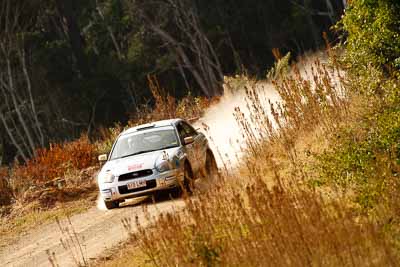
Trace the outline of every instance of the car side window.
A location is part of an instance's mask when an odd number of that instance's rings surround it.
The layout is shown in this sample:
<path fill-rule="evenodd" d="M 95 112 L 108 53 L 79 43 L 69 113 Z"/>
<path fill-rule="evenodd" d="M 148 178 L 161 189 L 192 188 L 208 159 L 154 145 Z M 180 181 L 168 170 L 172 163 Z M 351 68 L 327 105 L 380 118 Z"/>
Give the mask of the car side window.
<path fill-rule="evenodd" d="M 185 130 L 185 129 L 182 124 L 183 123 L 179 123 L 178 125 L 177 123 L 177 128 L 179 136 L 180 139 L 182 143 L 184 142 L 184 138 L 188 136 L 186 131 Z"/>
<path fill-rule="evenodd" d="M 189 136 L 195 137 L 197 136 L 197 132 L 195 131 L 193 127 L 188 124 L 184 122 L 181 122 L 182 125 L 188 137 Z"/>

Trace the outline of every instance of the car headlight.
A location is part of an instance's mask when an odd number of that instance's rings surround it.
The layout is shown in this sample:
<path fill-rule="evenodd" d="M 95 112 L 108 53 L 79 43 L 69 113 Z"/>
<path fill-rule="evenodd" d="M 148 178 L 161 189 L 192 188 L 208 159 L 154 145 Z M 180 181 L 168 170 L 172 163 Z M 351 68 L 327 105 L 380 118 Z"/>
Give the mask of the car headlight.
<path fill-rule="evenodd" d="M 163 160 L 165 161 L 162 161 L 156 165 L 156 167 L 157 171 L 161 173 L 166 171 L 171 170 L 171 164 L 167 161 Z"/>
<path fill-rule="evenodd" d="M 108 172 L 110 173 L 106 173 L 104 176 L 103 181 L 105 183 L 110 183 L 114 182 L 115 177 L 112 173 Z"/>

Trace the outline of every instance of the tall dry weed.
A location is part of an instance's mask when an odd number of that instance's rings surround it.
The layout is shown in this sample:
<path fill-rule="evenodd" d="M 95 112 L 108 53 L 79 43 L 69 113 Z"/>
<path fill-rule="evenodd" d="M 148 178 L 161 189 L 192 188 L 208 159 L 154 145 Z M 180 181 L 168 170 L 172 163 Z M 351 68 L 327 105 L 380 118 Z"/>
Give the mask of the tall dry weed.
<path fill-rule="evenodd" d="M 57 223 L 62 236 L 60 239 L 61 244 L 66 251 L 68 251 L 75 265 L 79 267 L 89 266 L 87 257 L 85 252 L 85 248 L 83 242 L 82 237 L 79 236 L 74 227 L 69 217 L 67 217 L 65 222 L 63 222 L 56 218 Z M 54 254 L 51 254 L 50 251 L 47 251 L 49 263 L 53 266 L 58 266 L 57 260 Z"/>
<path fill-rule="evenodd" d="M 161 217 L 154 228 L 141 228 L 133 237 L 155 266 L 349 266 L 366 265 L 377 266 L 395 266 L 395 257 L 372 224 L 362 221 L 355 223 L 350 210 L 343 209 L 340 203 L 331 202 L 327 203 L 315 193 L 296 189 L 291 190 L 277 187 L 269 188 L 262 180 L 253 180 L 251 185 L 243 188 L 243 192 L 238 192 L 226 182 L 217 184 L 210 192 L 189 201 L 184 214 L 168 214 Z"/>
<path fill-rule="evenodd" d="M 154 99 L 154 107 L 145 106 L 140 111 L 135 114 L 128 124 L 128 126 L 132 126 L 154 121 L 162 120 L 164 119 L 179 118 L 188 119 L 197 118 L 201 116 L 206 108 L 211 104 L 211 100 L 204 97 L 194 97 L 190 94 L 182 99 L 178 100 L 169 94 L 161 86 L 158 82 L 157 78 L 153 76 L 148 76 L 148 85 Z"/>
<path fill-rule="evenodd" d="M 8 168 L 1 168 L 0 166 L 0 217 L 2 213 L 2 211 L 1 207 L 4 206 L 8 205 L 10 204 L 12 200 L 12 196 L 11 189 L 9 181 L 9 172 Z"/>

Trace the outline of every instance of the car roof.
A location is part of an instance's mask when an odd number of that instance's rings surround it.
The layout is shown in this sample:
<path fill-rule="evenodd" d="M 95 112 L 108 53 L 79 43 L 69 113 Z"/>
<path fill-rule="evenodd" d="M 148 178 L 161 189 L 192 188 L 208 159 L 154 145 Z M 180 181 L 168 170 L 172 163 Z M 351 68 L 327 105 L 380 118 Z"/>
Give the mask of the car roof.
<path fill-rule="evenodd" d="M 175 118 L 177 119 L 162 120 L 149 123 L 136 126 L 128 129 L 122 132 L 120 135 L 123 135 L 128 134 L 142 130 L 146 130 L 154 128 L 154 129 L 157 128 L 167 126 L 172 126 L 178 122 L 183 120 L 179 118 Z"/>

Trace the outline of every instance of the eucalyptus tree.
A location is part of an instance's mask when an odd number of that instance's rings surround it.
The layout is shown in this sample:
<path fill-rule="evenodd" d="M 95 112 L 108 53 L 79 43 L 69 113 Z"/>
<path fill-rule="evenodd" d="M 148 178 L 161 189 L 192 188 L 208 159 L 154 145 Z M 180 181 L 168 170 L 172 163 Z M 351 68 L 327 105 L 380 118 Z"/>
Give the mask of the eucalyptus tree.
<path fill-rule="evenodd" d="M 29 19 L 25 17 L 24 11 L 26 7 L 22 1 L 18 1 L 4 0 L 1 5 L 0 22 L 0 92 L 2 100 L 0 103 L 0 122 L 9 139 L 16 148 L 20 157 L 25 160 L 35 155 L 37 147 L 41 147 L 45 145 L 45 136 L 37 107 L 37 102 L 33 90 L 31 75 L 30 54 L 29 48 L 26 48 L 25 43 L 27 30 L 32 24 L 34 20 L 34 16 Z"/>
<path fill-rule="evenodd" d="M 175 62 L 180 74 L 186 85 L 189 89 L 193 87 L 190 81 L 193 81 L 203 94 L 209 97 L 222 94 L 223 71 L 221 65 L 220 60 L 215 50 L 213 45 L 208 38 L 201 24 L 197 8 L 194 2 L 189 0 L 153 0 L 149 1 L 134 1 L 133 8 L 138 10 L 138 15 L 142 17 L 146 26 L 160 38 Z"/>

